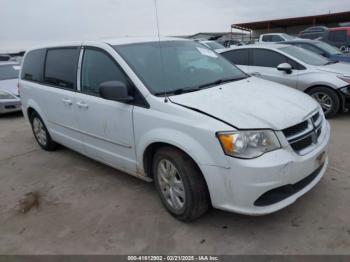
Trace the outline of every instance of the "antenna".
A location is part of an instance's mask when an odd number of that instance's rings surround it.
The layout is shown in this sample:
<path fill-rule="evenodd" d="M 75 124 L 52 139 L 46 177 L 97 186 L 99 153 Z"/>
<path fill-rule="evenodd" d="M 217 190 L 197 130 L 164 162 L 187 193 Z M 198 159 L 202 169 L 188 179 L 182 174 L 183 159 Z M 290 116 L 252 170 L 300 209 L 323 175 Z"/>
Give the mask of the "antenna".
<path fill-rule="evenodd" d="M 154 0 L 155 9 L 156 19 L 157 34 L 159 46 L 160 60 L 161 65 L 161 69 L 162 71 L 164 67 L 164 63 L 162 54 L 162 50 L 160 36 L 159 19 L 158 15 L 157 0 Z M 166 103 L 168 102 L 167 91 L 165 87 L 164 92 L 164 102 Z M 162 81 L 163 79 L 163 74 L 161 74 L 161 75 Z M 164 82 L 164 81 L 161 82 L 165 83 Z"/>

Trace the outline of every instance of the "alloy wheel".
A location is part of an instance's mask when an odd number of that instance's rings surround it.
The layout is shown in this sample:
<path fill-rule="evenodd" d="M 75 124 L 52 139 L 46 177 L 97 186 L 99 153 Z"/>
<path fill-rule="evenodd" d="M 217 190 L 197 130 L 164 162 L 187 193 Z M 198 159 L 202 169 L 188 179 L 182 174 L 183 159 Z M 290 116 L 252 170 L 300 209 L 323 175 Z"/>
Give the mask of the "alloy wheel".
<path fill-rule="evenodd" d="M 315 92 L 317 93 L 312 94 L 312 96 L 321 106 L 325 114 L 326 114 L 332 109 L 333 105 L 333 101 L 331 97 L 328 94 L 320 92 Z"/>

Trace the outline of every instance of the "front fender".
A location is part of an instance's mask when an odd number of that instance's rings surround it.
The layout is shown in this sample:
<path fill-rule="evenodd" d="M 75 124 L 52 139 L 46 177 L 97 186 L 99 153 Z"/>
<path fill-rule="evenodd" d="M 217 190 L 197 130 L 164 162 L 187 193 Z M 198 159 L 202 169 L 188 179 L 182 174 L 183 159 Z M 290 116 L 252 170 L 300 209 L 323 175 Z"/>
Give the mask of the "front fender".
<path fill-rule="evenodd" d="M 220 145 L 215 136 L 212 137 L 212 141 L 208 141 L 208 144 L 201 143 L 198 141 L 207 141 L 207 139 L 205 139 L 205 135 L 198 134 L 198 137 L 195 138 L 186 133 L 174 129 L 168 128 L 156 128 L 158 129 L 153 129 L 143 134 L 140 138 L 137 143 L 136 152 L 137 157 L 138 169 L 143 173 L 145 173 L 144 167 L 143 158 L 144 153 L 148 146 L 154 143 L 165 143 L 176 147 L 183 151 L 191 157 L 199 166 L 202 165 L 219 166 L 217 167 L 229 168 L 229 163 L 228 163 Z"/>

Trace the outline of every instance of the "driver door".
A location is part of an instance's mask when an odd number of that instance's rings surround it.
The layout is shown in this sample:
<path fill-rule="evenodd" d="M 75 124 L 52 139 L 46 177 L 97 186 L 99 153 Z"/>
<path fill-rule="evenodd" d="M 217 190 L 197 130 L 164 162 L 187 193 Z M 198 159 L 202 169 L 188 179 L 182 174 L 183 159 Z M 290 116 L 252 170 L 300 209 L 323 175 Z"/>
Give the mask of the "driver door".
<path fill-rule="evenodd" d="M 136 172 L 136 160 L 134 143 L 133 122 L 132 116 L 134 106 L 129 104 L 120 102 L 107 100 L 100 97 L 99 87 L 101 83 L 109 81 L 121 81 L 130 87 L 130 81 L 119 65 L 111 55 L 105 51 L 101 49 L 93 47 L 85 47 L 81 61 L 80 91 L 77 95 L 76 102 L 78 112 L 77 117 L 84 144 L 86 154 L 95 159 L 109 165 L 128 172 Z"/>
<path fill-rule="evenodd" d="M 281 54 L 275 51 L 261 48 L 257 48 L 252 50 L 252 58 L 251 64 L 249 70 L 251 75 L 268 80 L 282 84 L 293 88 L 297 88 L 298 77 L 299 71 L 294 67 L 291 73 L 285 73 L 287 72 L 277 70 L 277 66 L 283 63 L 288 63 L 295 67 L 295 63 L 288 58 Z"/>

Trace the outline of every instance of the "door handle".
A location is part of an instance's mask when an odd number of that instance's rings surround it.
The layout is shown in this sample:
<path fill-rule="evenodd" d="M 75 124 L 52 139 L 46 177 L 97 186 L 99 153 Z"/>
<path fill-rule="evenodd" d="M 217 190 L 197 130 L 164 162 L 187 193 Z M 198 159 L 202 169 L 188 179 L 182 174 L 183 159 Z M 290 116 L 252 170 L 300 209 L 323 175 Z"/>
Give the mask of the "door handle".
<path fill-rule="evenodd" d="M 253 76 L 261 76 L 261 73 L 257 72 L 254 72 L 250 74 Z"/>
<path fill-rule="evenodd" d="M 86 108 L 87 109 L 89 107 L 88 104 L 87 104 L 84 102 L 77 102 L 77 106 L 80 108 Z"/>
<path fill-rule="evenodd" d="M 68 99 L 63 99 L 63 101 L 62 99 L 63 103 L 69 105 L 69 106 L 72 105 L 73 101 L 72 103 L 72 100 Z"/>

